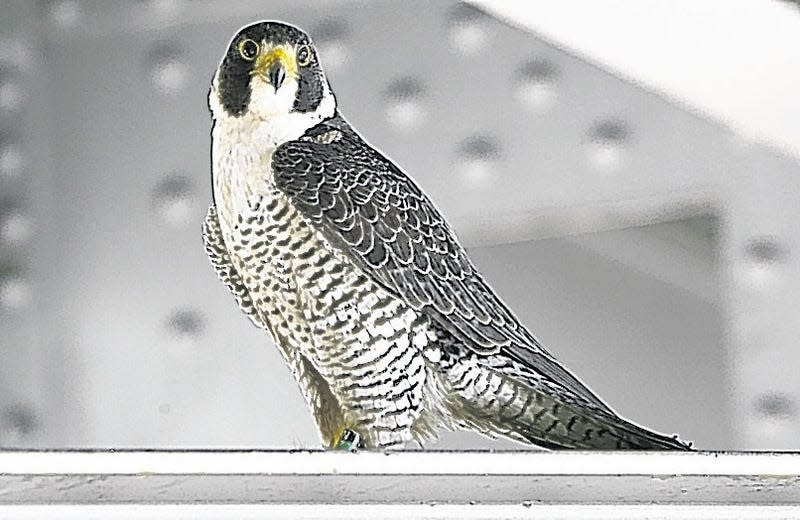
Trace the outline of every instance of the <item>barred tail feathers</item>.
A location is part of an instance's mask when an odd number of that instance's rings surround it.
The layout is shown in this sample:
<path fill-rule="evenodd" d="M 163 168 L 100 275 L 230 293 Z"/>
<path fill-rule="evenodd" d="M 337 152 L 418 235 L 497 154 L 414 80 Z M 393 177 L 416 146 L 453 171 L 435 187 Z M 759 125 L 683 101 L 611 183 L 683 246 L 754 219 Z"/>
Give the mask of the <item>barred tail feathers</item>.
<path fill-rule="evenodd" d="M 574 402 L 543 390 L 539 390 L 511 376 L 481 365 L 472 365 L 470 374 L 456 370 L 450 370 L 452 389 L 450 410 L 455 420 L 464 427 L 492 437 L 499 436 L 549 449 L 618 450 L 671 450 L 690 451 L 692 446 L 673 437 L 660 434 L 638 426 L 610 412 Z"/>

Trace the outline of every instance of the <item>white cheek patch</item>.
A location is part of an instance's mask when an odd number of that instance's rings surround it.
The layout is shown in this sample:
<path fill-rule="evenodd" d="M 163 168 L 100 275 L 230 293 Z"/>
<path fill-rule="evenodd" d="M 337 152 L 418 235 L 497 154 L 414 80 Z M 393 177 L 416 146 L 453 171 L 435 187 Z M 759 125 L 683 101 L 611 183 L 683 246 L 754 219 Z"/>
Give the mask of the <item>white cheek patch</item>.
<path fill-rule="evenodd" d="M 273 86 L 257 77 L 251 78 L 251 98 L 249 104 L 249 111 L 258 117 L 265 119 L 279 115 L 284 115 L 290 112 L 294 105 L 299 85 L 296 79 L 288 76 L 279 89 L 276 92 Z"/>
<path fill-rule="evenodd" d="M 239 142 L 253 146 L 262 151 L 265 156 L 271 154 L 273 149 L 282 143 L 299 138 L 309 129 L 335 114 L 336 100 L 324 81 L 323 99 L 313 112 L 297 112 L 293 110 L 297 91 L 299 87 L 297 79 L 288 77 L 277 92 L 270 84 L 257 78 L 251 78 L 251 95 L 246 110 L 240 115 L 230 115 L 220 103 L 218 78 L 215 77 L 209 97 L 209 103 L 214 121 L 214 132 L 215 146 L 222 146 L 217 150 L 221 155 L 230 154 L 232 143 Z M 220 139 L 222 135 L 228 136 L 223 146 Z"/>

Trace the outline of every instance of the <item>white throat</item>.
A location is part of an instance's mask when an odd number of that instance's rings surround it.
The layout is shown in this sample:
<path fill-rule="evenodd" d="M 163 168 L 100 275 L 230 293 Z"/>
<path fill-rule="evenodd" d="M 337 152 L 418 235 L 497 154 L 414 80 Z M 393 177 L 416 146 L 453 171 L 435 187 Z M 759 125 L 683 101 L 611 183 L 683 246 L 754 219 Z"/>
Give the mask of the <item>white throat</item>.
<path fill-rule="evenodd" d="M 286 142 L 297 139 L 309 129 L 335 114 L 336 102 L 326 83 L 323 97 L 316 110 L 303 113 L 292 111 L 298 85 L 295 79 L 288 79 L 277 92 L 269 85 L 254 80 L 250 103 L 245 113 L 238 117 L 228 114 L 221 105 L 217 93 L 218 83 L 215 77 L 209 97 L 209 103 L 214 121 L 212 132 L 212 174 L 214 198 L 222 220 L 231 223 L 240 215 L 259 197 L 274 195 L 275 191 L 271 167 L 271 159 L 276 148 Z"/>
<path fill-rule="evenodd" d="M 251 82 L 251 96 L 246 112 L 238 117 L 228 114 L 219 102 L 217 77 L 215 78 L 209 97 L 209 103 L 214 121 L 214 133 L 221 129 L 226 133 L 237 133 L 241 140 L 269 148 L 274 148 L 285 142 L 299 138 L 305 131 L 322 121 L 333 116 L 336 106 L 336 101 L 326 82 L 323 83 L 323 97 L 315 111 L 301 112 L 292 111 L 299 85 L 295 78 L 288 78 L 276 92 L 272 86 L 255 78 Z"/>

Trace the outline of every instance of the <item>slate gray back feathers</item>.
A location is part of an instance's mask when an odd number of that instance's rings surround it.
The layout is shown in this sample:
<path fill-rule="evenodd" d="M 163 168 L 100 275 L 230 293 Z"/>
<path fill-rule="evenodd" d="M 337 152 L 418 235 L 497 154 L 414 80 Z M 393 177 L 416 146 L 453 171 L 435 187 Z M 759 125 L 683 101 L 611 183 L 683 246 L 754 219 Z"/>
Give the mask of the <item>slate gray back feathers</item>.
<path fill-rule="evenodd" d="M 574 399 L 602 410 L 610 411 L 607 406 L 556 361 L 520 323 L 477 272 L 446 221 L 428 198 L 408 176 L 368 144 L 338 115 L 308 131 L 307 138 L 336 129 L 342 133 L 340 140 L 327 144 L 301 139 L 279 146 L 273 157 L 272 166 L 276 186 L 290 197 L 305 217 L 318 226 L 327 240 L 343 252 L 388 291 L 404 300 L 413 308 L 424 312 L 462 344 L 477 354 L 486 355 L 501 352 L 535 369 L 573 395 Z"/>

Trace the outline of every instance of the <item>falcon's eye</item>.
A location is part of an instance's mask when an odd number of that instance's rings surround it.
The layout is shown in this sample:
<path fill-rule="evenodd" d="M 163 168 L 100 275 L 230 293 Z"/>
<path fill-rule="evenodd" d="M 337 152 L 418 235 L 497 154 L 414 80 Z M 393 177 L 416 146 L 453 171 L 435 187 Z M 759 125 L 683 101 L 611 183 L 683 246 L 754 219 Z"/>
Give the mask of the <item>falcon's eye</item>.
<path fill-rule="evenodd" d="M 297 48 L 296 54 L 296 59 L 299 66 L 304 66 L 308 65 L 311 61 L 312 55 L 311 49 L 309 45 L 302 45 Z"/>
<path fill-rule="evenodd" d="M 254 41 L 250 39 L 244 39 L 239 42 L 238 47 L 239 52 L 243 59 L 250 61 L 254 60 L 258 54 L 259 50 L 259 45 Z"/>

